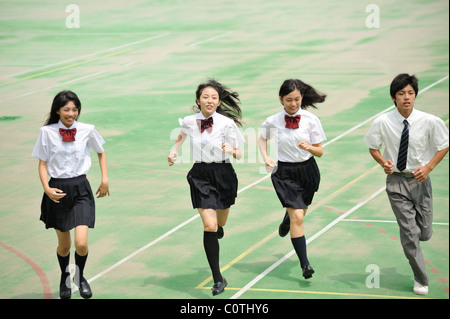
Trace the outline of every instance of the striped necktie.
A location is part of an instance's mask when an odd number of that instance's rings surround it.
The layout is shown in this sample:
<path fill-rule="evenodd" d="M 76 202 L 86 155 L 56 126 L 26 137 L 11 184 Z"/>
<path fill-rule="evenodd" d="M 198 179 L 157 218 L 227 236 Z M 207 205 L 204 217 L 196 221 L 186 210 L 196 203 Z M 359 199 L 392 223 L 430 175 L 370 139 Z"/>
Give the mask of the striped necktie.
<path fill-rule="evenodd" d="M 402 133 L 400 143 L 398 156 L 397 163 L 397 168 L 401 171 L 405 170 L 406 166 L 408 149 L 409 131 L 408 125 L 408 121 L 406 119 L 402 122 L 404 123 L 404 127 Z"/>

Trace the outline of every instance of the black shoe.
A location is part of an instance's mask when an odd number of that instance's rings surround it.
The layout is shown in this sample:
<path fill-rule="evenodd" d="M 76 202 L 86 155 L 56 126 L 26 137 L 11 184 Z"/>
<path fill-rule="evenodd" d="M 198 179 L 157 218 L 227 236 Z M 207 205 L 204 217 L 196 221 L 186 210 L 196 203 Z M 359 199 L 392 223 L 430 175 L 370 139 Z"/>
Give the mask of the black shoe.
<path fill-rule="evenodd" d="M 303 270 L 303 277 L 306 279 L 310 279 L 314 273 L 314 271 L 311 265 L 309 265 L 305 266 L 302 270 Z"/>
<path fill-rule="evenodd" d="M 287 225 L 283 223 L 281 223 L 278 230 L 279 234 L 280 237 L 284 237 L 288 234 L 290 230 L 290 226 L 289 224 Z"/>
<path fill-rule="evenodd" d="M 81 277 L 80 283 L 81 284 L 77 285 L 79 289 L 80 296 L 85 299 L 88 299 L 92 297 L 92 292 L 90 287 L 86 279 L 83 277 L 82 279 Z"/>
<path fill-rule="evenodd" d="M 61 284 L 60 285 L 60 291 L 59 296 L 60 294 L 60 299 L 71 299 L 72 292 L 71 291 L 71 287 L 67 287 L 66 283 L 65 282 Z"/>
<path fill-rule="evenodd" d="M 222 226 L 218 226 L 217 234 L 217 238 L 220 239 L 224 237 L 224 230 Z"/>
<path fill-rule="evenodd" d="M 223 282 L 216 282 L 212 288 L 212 295 L 215 296 L 220 294 L 224 292 L 225 288 L 227 285 L 228 284 L 225 278 L 223 278 Z"/>
<path fill-rule="evenodd" d="M 290 229 L 290 219 L 288 214 L 286 210 L 286 212 L 282 222 L 279 226 L 279 235 L 280 237 L 284 237 L 289 233 Z"/>

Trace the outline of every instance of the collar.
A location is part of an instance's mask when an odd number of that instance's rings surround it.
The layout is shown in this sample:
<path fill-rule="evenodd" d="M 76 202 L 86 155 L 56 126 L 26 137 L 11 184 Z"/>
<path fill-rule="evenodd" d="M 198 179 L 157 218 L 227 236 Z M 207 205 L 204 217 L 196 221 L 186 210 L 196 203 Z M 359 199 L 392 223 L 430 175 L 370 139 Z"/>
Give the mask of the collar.
<path fill-rule="evenodd" d="M 417 113 L 415 108 L 413 108 L 413 110 L 409 116 L 408 118 L 404 118 L 402 114 L 396 109 L 395 110 L 395 116 L 399 123 L 403 124 L 403 121 L 406 119 L 411 126 L 411 121 L 414 121 L 415 118 Z"/>
<path fill-rule="evenodd" d="M 301 107 L 295 114 L 291 115 L 289 113 L 288 114 L 284 108 L 283 109 L 283 115 L 291 116 L 291 117 L 293 116 L 294 117 L 298 115 L 301 115 L 301 109 L 302 111 Z M 284 116 L 283 117 L 284 119 Z"/>
<path fill-rule="evenodd" d="M 79 122 L 75 120 L 71 127 L 67 128 L 62 122 L 60 119 L 58 122 L 58 128 L 66 129 L 70 129 L 77 128 L 78 123 Z"/>
<path fill-rule="evenodd" d="M 201 111 L 195 114 L 196 119 L 200 119 L 204 120 L 210 118 L 211 116 L 214 120 L 215 119 L 217 112 L 215 111 L 210 117 L 206 118 Z"/>

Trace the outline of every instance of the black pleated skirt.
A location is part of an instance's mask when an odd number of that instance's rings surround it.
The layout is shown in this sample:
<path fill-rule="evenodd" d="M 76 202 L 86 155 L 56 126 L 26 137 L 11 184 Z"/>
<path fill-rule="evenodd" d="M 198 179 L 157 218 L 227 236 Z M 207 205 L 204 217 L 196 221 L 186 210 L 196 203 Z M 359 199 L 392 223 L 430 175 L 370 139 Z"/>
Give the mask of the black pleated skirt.
<path fill-rule="evenodd" d="M 235 199 L 237 195 L 238 182 L 236 174 L 231 163 L 226 162 L 224 163 L 195 163 L 187 175 L 187 179 L 190 186 L 191 199 L 193 208 L 216 209 L 226 209 L 235 203 Z"/>
<path fill-rule="evenodd" d="M 85 225 L 93 229 L 95 222 L 95 200 L 88 180 L 84 174 L 73 178 L 51 178 L 48 185 L 53 188 L 58 188 L 67 194 L 57 203 L 54 202 L 44 193 L 41 204 L 41 213 L 40 220 L 44 222 L 46 228 L 54 228 L 62 232 L 68 231 L 78 226 Z"/>
<path fill-rule="evenodd" d="M 279 161 L 277 166 L 271 176 L 272 182 L 278 197 L 283 207 L 301 209 L 307 209 L 312 202 L 315 192 L 318 190 L 320 181 L 320 172 L 314 157 L 312 157 L 306 161 L 298 163 L 282 162 Z"/>

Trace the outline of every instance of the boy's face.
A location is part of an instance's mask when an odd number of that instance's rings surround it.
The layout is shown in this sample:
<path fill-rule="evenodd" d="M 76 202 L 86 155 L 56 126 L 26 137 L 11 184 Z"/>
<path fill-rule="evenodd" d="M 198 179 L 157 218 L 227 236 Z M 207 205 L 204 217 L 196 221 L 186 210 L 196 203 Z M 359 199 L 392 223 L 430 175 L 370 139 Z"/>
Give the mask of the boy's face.
<path fill-rule="evenodd" d="M 402 89 L 396 92 L 395 96 L 396 97 L 391 99 L 396 103 L 397 109 L 405 118 L 409 116 L 413 110 L 414 104 L 416 97 L 413 87 L 409 84 Z"/>

